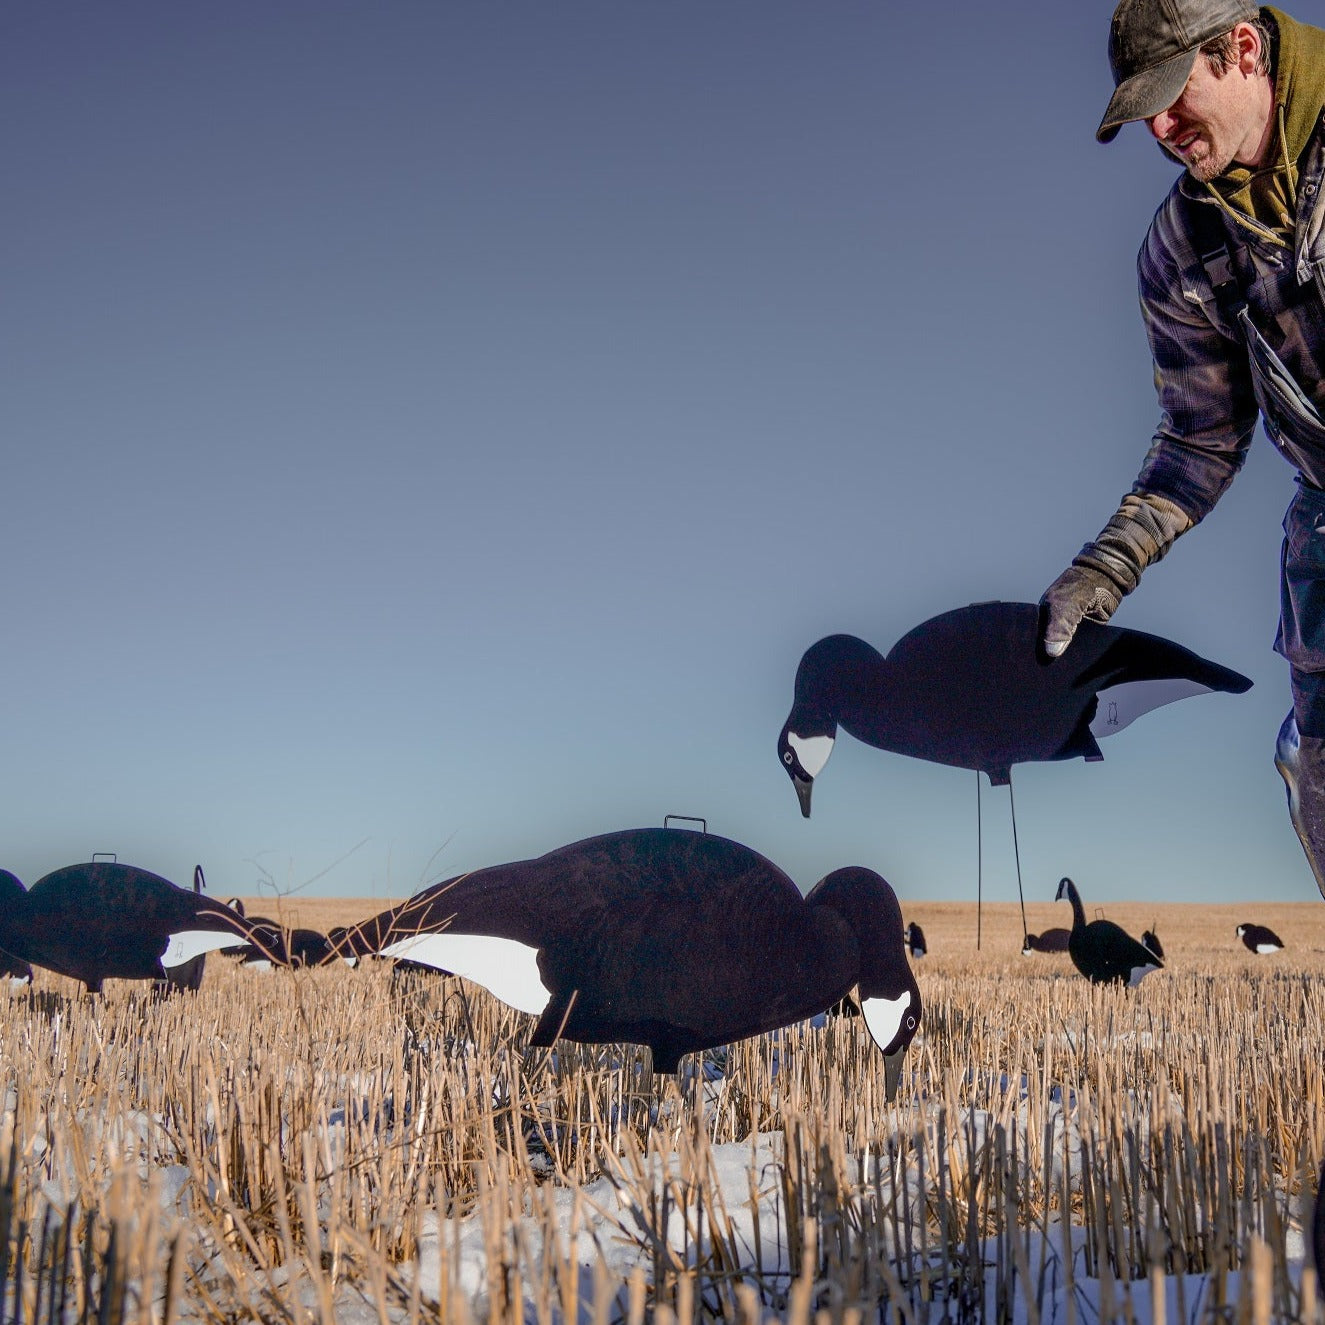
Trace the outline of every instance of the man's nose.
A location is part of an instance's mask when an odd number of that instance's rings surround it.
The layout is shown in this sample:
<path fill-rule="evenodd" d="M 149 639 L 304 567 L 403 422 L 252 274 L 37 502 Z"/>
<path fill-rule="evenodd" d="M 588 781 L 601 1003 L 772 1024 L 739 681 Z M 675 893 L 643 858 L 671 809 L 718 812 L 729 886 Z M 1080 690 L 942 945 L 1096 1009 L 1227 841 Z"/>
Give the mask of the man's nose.
<path fill-rule="evenodd" d="M 1169 108 L 1145 121 L 1149 130 L 1157 140 L 1162 141 L 1169 135 L 1176 123 L 1176 118 L 1172 113 L 1172 108 Z"/>

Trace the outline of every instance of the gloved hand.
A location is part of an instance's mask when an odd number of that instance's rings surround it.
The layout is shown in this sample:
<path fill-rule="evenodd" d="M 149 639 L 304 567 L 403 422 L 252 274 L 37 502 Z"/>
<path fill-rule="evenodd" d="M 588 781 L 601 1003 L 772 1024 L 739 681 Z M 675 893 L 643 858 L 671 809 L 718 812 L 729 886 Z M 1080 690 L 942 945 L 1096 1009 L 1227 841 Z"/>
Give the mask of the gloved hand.
<path fill-rule="evenodd" d="M 1089 619 L 1101 623 L 1107 622 L 1120 604 L 1123 592 L 1110 577 L 1088 566 L 1078 566 L 1075 561 L 1046 590 L 1041 599 L 1047 610 L 1043 641 L 1045 652 L 1055 658 L 1065 651 L 1082 619 Z"/>
<path fill-rule="evenodd" d="M 1044 592 L 1040 601 L 1046 607 L 1043 646 L 1050 658 L 1065 652 L 1082 618 L 1105 623 L 1119 607 L 1122 597 L 1134 590 L 1145 567 L 1164 556 L 1176 538 L 1195 524 L 1189 515 L 1174 503 L 1155 494 L 1128 494 L 1095 541 L 1084 546 L 1072 563 Z"/>

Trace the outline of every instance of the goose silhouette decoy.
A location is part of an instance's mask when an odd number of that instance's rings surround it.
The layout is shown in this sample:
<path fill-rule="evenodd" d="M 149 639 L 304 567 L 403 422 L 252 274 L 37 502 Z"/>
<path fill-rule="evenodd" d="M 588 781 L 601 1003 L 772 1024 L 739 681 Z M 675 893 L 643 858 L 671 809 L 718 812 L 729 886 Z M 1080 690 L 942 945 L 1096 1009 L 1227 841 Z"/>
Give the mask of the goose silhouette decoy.
<path fill-rule="evenodd" d="M 8 983 L 11 992 L 32 984 L 33 978 L 32 966 L 26 961 L 15 957 L 7 952 L 0 950 L 0 978 Z"/>
<path fill-rule="evenodd" d="M 377 954 L 419 962 L 475 980 L 507 1004 L 538 1017 L 530 1044 L 548 1047 L 559 1038 L 588 1043 L 632 1042 L 650 1047 L 655 1072 L 676 1073 L 683 1055 L 778 1029 L 823 1012 L 857 987 L 866 1027 L 884 1054 L 887 1097 L 896 1092 L 902 1055 L 919 1027 L 922 1000 L 905 955 L 901 908 L 889 883 L 866 867 L 848 867 L 829 874 L 805 897 L 779 867 L 743 844 L 710 833 L 670 828 L 639 828 L 584 839 L 532 859 L 477 870 L 435 885 L 337 936 L 343 956 Z"/>
<path fill-rule="evenodd" d="M 927 953 L 927 944 L 923 930 L 919 924 L 913 921 L 907 925 L 905 944 L 908 954 L 913 958 L 924 958 Z"/>
<path fill-rule="evenodd" d="M 1283 950 L 1285 945 L 1280 937 L 1268 927 L 1252 923 L 1244 923 L 1237 926 L 1236 935 L 1251 952 L 1263 955 Z"/>
<path fill-rule="evenodd" d="M 1167 640 L 1125 628 L 1083 621 L 1065 654 L 1050 661 L 1040 647 L 1040 607 L 1026 602 L 977 603 L 933 618 L 907 633 L 885 656 L 857 637 L 838 633 L 817 641 L 802 657 L 796 674 L 793 705 L 779 738 L 779 757 L 795 788 L 803 816 L 810 817 L 812 786 L 827 762 L 839 728 L 872 747 L 985 773 L 993 786 L 1008 784 L 1013 763 L 1102 757 L 1097 740 L 1121 730 L 1151 708 L 1208 690 L 1242 694 L 1253 683 L 1246 677 Z"/>
<path fill-rule="evenodd" d="M 305 968 L 328 964 L 340 958 L 328 936 L 311 928 L 284 926 L 265 917 L 252 917 L 250 922 L 258 936 L 258 941 L 248 943 L 229 954 L 238 958 L 242 964 L 257 969 L 271 969 L 276 967 Z"/>
<path fill-rule="evenodd" d="M 1021 952 L 1024 957 L 1034 952 L 1059 953 L 1068 952 L 1070 933 L 1066 928 L 1055 927 L 1046 930 L 1039 934 L 1025 933 Z"/>
<path fill-rule="evenodd" d="M 144 869 L 116 862 L 97 861 L 69 866 L 46 875 L 27 890 L 12 873 L 0 869 L 0 948 L 30 963 L 82 981 L 90 993 L 99 993 L 107 978 L 165 980 L 167 969 L 180 966 L 201 952 L 253 942 L 254 936 L 245 920 L 223 904 L 180 887 Z"/>
<path fill-rule="evenodd" d="M 1087 923 L 1078 888 L 1069 877 L 1060 879 L 1055 901 L 1070 901 L 1073 914 L 1073 924 L 1069 935 L 1068 952 L 1076 968 L 1093 983 L 1123 983 L 1133 988 L 1148 974 L 1163 967 L 1162 960 L 1113 922 L 1101 919 Z"/>

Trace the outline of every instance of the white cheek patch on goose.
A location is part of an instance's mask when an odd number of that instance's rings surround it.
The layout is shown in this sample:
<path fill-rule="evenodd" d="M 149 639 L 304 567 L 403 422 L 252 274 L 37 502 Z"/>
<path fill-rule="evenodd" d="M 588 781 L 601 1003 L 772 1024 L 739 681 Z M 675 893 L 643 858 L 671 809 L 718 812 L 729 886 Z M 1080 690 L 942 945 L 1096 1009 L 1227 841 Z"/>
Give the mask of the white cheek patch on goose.
<path fill-rule="evenodd" d="M 514 940 L 491 936 L 444 932 L 408 936 L 381 949 L 381 955 L 419 962 L 469 979 L 487 989 L 502 1002 L 521 1011 L 539 1015 L 546 1006 L 551 992 L 543 983 L 537 967 L 537 949 Z"/>
<path fill-rule="evenodd" d="M 168 969 L 182 964 L 203 953 L 228 948 L 244 946 L 247 941 L 244 937 L 230 932 L 211 930 L 188 930 L 171 935 L 161 960 L 162 966 Z"/>
<path fill-rule="evenodd" d="M 870 1034 L 881 1050 L 886 1050 L 898 1034 L 910 1003 L 909 993 L 904 993 L 895 999 L 861 998 L 861 1010 Z"/>
<path fill-rule="evenodd" d="M 818 776 L 833 750 L 834 738 L 829 736 L 818 736 L 803 738 L 792 732 L 788 732 L 787 739 L 805 773 L 812 779 Z"/>
<path fill-rule="evenodd" d="M 1122 730 L 1137 718 L 1154 709 L 1187 697 L 1210 692 L 1210 688 L 1185 677 L 1120 683 L 1099 692 L 1097 710 L 1088 730 L 1098 739 L 1111 735 Z"/>

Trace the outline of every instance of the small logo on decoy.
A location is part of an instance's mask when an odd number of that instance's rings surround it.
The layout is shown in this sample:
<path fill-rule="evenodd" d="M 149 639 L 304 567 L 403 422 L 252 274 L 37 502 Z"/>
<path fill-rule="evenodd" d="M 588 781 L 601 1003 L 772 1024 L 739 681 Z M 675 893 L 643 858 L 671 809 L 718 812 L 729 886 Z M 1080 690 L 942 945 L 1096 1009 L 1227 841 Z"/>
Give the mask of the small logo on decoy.
<path fill-rule="evenodd" d="M 1109 701 L 1106 720 L 1106 725 L 1111 726 L 1119 726 L 1119 720 L 1118 707 L 1116 701 Z"/>

